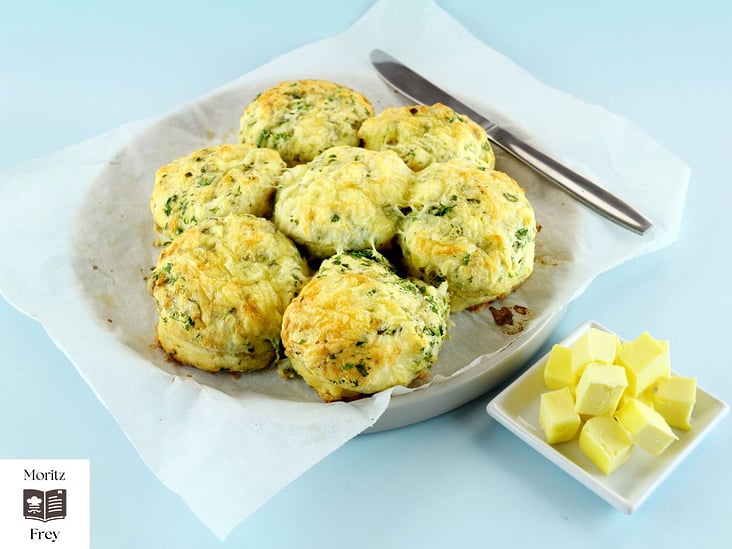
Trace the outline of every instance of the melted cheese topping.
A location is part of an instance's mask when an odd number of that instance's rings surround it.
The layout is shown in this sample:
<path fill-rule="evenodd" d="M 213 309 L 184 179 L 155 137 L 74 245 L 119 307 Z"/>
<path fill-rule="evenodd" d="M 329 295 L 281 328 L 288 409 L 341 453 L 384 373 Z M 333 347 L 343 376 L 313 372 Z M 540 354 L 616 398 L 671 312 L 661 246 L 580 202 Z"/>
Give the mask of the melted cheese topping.
<path fill-rule="evenodd" d="M 246 106 L 240 120 L 239 141 L 277 150 L 289 166 L 308 162 L 328 148 L 339 145 L 357 146 L 360 142 L 357 133 L 362 122 L 374 114 L 373 106 L 363 95 L 349 88 L 330 81 L 318 80 L 284 81 L 266 90 Z"/>
<path fill-rule="evenodd" d="M 515 181 L 501 172 L 482 168 L 472 163 L 460 161 L 451 161 L 443 164 L 433 164 L 418 173 L 410 200 L 412 211 L 403 222 L 399 234 L 399 244 L 410 274 L 432 284 L 448 283 L 453 313 L 468 307 L 475 307 L 504 296 L 529 277 L 533 269 L 536 228 L 534 213 L 523 191 Z"/>
<path fill-rule="evenodd" d="M 282 341 L 293 368 L 324 400 L 329 401 L 374 393 L 398 385 L 407 385 L 428 371 L 436 360 L 446 336 L 449 309 L 445 286 L 436 288 L 415 280 L 400 278 L 380 254 L 371 251 L 347 254 L 339 254 L 323 262 L 318 272 L 286 309 L 283 320 Z"/>
<path fill-rule="evenodd" d="M 440 103 L 430 106 L 392 107 L 365 121 L 359 131 L 359 136 L 363 141 L 366 148 L 374 150 L 393 150 L 416 172 L 435 162 L 444 162 L 454 159 L 469 160 L 485 164 L 489 168 L 495 167 L 495 155 L 484 129 L 469 118 L 458 114 L 450 108 Z"/>
<path fill-rule="evenodd" d="M 290 169 L 284 174 L 275 200 L 274 221 L 278 228 L 298 243 L 304 246 L 312 256 L 324 258 L 341 251 L 376 248 L 383 249 L 388 247 L 395 235 L 402 215 L 400 208 L 407 204 L 407 194 L 413 181 L 412 171 L 392 151 L 376 152 L 354 147 L 341 146 L 328 149 L 308 164 Z"/>
<path fill-rule="evenodd" d="M 200 221 L 234 213 L 267 216 L 271 213 L 273 198 L 278 177 L 286 167 L 276 151 L 258 148 L 253 145 L 224 144 L 195 151 L 160 168 L 156 173 L 150 205 L 157 232 L 166 239 L 171 239 Z"/>
<path fill-rule="evenodd" d="M 225 218 L 204 221 L 182 233 L 162 250 L 148 284 L 160 316 L 157 328 L 158 340 L 163 349 L 179 362 L 207 370 L 249 371 L 265 367 L 277 359 L 282 315 L 287 305 L 307 279 L 308 271 L 305 262 L 292 242 L 276 230 L 273 224 L 267 220 L 248 215 L 232 215 Z"/>

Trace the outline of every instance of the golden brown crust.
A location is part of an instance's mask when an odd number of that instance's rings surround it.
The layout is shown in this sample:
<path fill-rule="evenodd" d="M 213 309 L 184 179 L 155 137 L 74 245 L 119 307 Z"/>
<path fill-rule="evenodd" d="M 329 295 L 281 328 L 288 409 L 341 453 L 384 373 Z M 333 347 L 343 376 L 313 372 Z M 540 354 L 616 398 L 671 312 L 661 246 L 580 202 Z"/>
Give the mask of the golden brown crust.
<path fill-rule="evenodd" d="M 404 262 L 410 274 L 433 284 L 448 282 L 452 312 L 487 303 L 506 295 L 526 280 L 533 270 L 536 224 L 533 210 L 522 189 L 516 182 L 504 173 L 483 168 L 470 162 L 451 161 L 443 164 L 434 164 L 418 173 L 411 197 L 411 211 L 402 224 L 398 239 Z"/>
<path fill-rule="evenodd" d="M 489 168 L 495 167 L 495 156 L 485 130 L 475 122 L 439 102 L 431 106 L 418 105 L 414 106 L 387 108 L 377 115 L 365 121 L 360 127 L 359 136 L 363 141 L 366 148 L 374 150 L 393 150 L 415 171 L 420 171 L 434 162 L 444 162 L 454 159 L 468 160 L 485 164 Z"/>
<path fill-rule="evenodd" d="M 180 362 L 205 370 L 249 371 L 263 368 L 278 358 L 279 340 L 282 314 L 292 298 L 307 280 L 307 266 L 292 242 L 276 230 L 270 221 L 248 215 L 232 215 L 225 218 L 204 221 L 182 233 L 161 251 L 157 265 L 149 279 L 149 287 L 155 301 L 160 317 L 157 327 L 158 342 L 166 352 Z"/>
<path fill-rule="evenodd" d="M 245 109 L 240 121 L 239 140 L 244 143 L 251 143 L 261 147 L 269 147 L 277 150 L 289 166 L 308 162 L 328 148 L 339 145 L 357 146 L 360 142 L 357 133 L 362 122 L 374 113 L 373 107 L 366 97 L 351 88 L 326 80 L 307 79 L 282 82 L 266 90 L 255 98 Z"/>
<path fill-rule="evenodd" d="M 418 377 L 428 372 L 436 360 L 446 335 L 449 310 L 445 287 L 435 288 L 419 281 L 400 278 L 379 253 L 368 251 L 348 254 L 339 254 L 323 262 L 320 269 L 287 308 L 283 319 L 282 342 L 293 369 L 326 401 L 347 399 L 370 394 L 398 385 L 408 385 Z"/>
<path fill-rule="evenodd" d="M 157 170 L 150 203 L 156 230 L 168 241 L 188 228 L 203 220 L 233 214 L 250 214 L 264 217 L 271 214 L 273 198 L 278 178 L 286 166 L 275 150 L 258 148 L 253 145 L 233 144 L 222 144 L 195 151 L 168 164 Z"/>
<path fill-rule="evenodd" d="M 389 247 L 396 233 L 402 215 L 400 208 L 407 204 L 407 195 L 413 180 L 413 172 L 391 151 L 375 152 L 356 147 L 340 146 L 328 149 L 308 164 L 290 169 L 281 177 L 281 187 L 276 194 L 273 220 L 279 229 L 305 248 L 313 257 L 324 258 L 341 251 L 375 248 L 381 250 Z"/>

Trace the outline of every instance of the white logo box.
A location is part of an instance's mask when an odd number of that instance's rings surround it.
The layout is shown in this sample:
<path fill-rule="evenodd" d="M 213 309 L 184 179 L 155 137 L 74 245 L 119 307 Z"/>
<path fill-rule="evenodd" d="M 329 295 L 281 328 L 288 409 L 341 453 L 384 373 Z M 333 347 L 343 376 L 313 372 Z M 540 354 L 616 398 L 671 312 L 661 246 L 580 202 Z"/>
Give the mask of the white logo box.
<path fill-rule="evenodd" d="M 88 459 L 0 459 L 0 547 L 10 547 L 20 549 L 50 547 L 54 549 L 90 549 L 90 465 Z"/>

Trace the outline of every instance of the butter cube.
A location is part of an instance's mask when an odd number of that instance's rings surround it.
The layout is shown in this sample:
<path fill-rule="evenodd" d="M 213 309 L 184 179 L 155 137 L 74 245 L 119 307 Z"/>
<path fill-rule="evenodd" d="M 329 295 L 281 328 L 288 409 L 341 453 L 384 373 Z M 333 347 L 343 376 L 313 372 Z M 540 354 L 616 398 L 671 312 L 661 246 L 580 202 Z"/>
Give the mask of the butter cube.
<path fill-rule="evenodd" d="M 619 341 L 618 337 L 614 334 L 595 328 L 591 328 L 580 336 L 571 347 L 572 351 L 572 371 L 579 377 L 587 364 L 593 362 L 600 362 L 610 364 L 615 362 Z"/>
<path fill-rule="evenodd" d="M 617 412 L 616 417 L 629 434 L 633 442 L 652 455 L 659 456 L 673 441 L 678 439 L 663 417 L 647 405 L 636 399 L 629 399 Z"/>
<path fill-rule="evenodd" d="M 568 347 L 560 345 L 554 345 L 551 350 L 546 364 L 544 370 L 544 379 L 546 384 L 549 389 L 556 390 L 566 387 L 574 387 L 577 377 L 572 368 L 572 350 Z"/>
<path fill-rule="evenodd" d="M 615 411 L 620 399 L 628 384 L 625 369 L 616 365 L 593 362 L 586 366 L 577 385 L 575 393 L 575 409 L 578 413 L 588 415 L 600 415 L 611 416 Z"/>
<path fill-rule="evenodd" d="M 623 427 L 614 418 L 606 416 L 596 416 L 587 420 L 580 433 L 579 444 L 582 451 L 605 475 L 609 475 L 626 462 L 630 457 L 633 443 L 630 437 Z"/>
<path fill-rule="evenodd" d="M 547 441 L 551 444 L 568 441 L 574 437 L 579 427 L 581 421 L 579 415 L 574 409 L 574 400 L 568 386 L 561 389 L 544 393 L 540 396 L 540 424 L 544 431 Z"/>
<path fill-rule="evenodd" d="M 618 410 L 629 401 L 635 398 L 652 409 L 654 406 L 655 386 L 651 386 L 636 397 L 631 396 L 628 390 L 626 389 L 621 398 L 618 405 Z"/>
<path fill-rule="evenodd" d="M 676 375 L 660 380 L 657 385 L 654 397 L 654 408 L 663 417 L 670 426 L 690 431 L 691 425 L 690 421 L 696 398 L 696 379 Z"/>
<path fill-rule="evenodd" d="M 670 373 L 670 357 L 668 345 L 660 342 L 647 333 L 643 333 L 635 340 L 621 344 L 617 357 L 617 363 L 626 368 L 629 383 L 628 392 L 630 396 L 636 397 L 653 385 L 662 377 L 667 377 Z"/>

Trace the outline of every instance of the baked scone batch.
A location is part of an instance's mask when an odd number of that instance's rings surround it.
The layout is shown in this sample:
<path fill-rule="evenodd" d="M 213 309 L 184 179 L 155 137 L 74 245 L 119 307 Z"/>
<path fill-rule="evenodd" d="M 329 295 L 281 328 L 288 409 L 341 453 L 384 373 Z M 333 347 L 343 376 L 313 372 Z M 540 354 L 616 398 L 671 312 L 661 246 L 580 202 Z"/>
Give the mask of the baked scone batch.
<path fill-rule="evenodd" d="M 325 401 L 348 400 L 427 378 L 448 335 L 449 313 L 478 308 L 513 291 L 532 274 L 537 228 L 533 210 L 518 182 L 495 169 L 495 157 L 483 128 L 444 105 L 387 108 L 377 115 L 368 99 L 350 88 L 324 80 L 285 81 L 262 92 L 246 106 L 240 120 L 239 143 L 215 145 L 174 160 L 156 172 L 149 206 L 162 248 L 148 284 L 159 314 L 157 343 L 173 360 L 207 371 L 253 372 L 289 358 L 290 367 Z"/>

